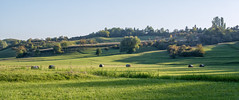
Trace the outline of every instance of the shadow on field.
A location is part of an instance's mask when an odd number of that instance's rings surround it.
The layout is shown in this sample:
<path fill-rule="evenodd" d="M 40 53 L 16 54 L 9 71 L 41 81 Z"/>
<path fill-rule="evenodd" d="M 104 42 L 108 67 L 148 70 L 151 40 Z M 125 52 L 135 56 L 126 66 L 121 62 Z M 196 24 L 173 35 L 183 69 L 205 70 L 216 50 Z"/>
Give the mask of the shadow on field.
<path fill-rule="evenodd" d="M 132 63 L 141 64 L 155 64 L 160 63 L 175 62 L 184 60 L 182 58 L 172 59 L 169 57 L 167 51 L 162 51 L 162 50 L 160 51 L 155 51 L 151 53 L 145 53 L 139 56 L 135 56 L 119 60 L 115 60 L 118 62 Z M 172 65 L 178 65 L 178 63 L 176 64 L 176 63 Z M 188 58 L 183 58 L 186 59 L 190 59 Z M 182 63 L 181 64 L 182 66 Z"/>
<path fill-rule="evenodd" d="M 198 99 L 203 97 L 209 99 L 216 99 L 225 97 L 233 99 L 236 99 L 236 95 L 238 92 L 236 88 L 238 88 L 238 84 L 232 83 L 219 83 L 215 84 L 214 82 L 206 82 L 184 81 L 167 80 L 149 79 L 110 79 L 108 80 L 104 79 L 102 80 L 94 81 L 80 82 L 65 83 L 47 84 L 39 84 L 30 86 L 30 87 L 34 87 L 35 89 L 50 88 L 61 88 L 65 90 L 72 89 L 72 91 L 78 90 L 82 90 L 79 92 L 81 96 L 87 95 L 87 93 L 92 93 L 94 90 L 94 94 L 90 95 L 89 99 L 90 98 L 105 97 L 109 98 L 122 99 L 161 99 L 163 100 L 168 99 Z M 62 92 L 58 92 L 54 93 L 49 95 L 60 95 L 58 94 Z M 224 91 L 229 91 L 230 89 L 230 94 L 228 94 Z M 71 93 L 71 91 L 67 91 L 67 93 Z"/>
<path fill-rule="evenodd" d="M 216 65 L 223 66 L 239 66 L 239 62 L 237 58 L 239 58 L 239 50 L 238 45 L 239 47 L 239 42 L 232 44 L 223 44 L 217 45 L 210 50 L 208 51 L 206 51 L 205 57 L 178 57 L 175 59 L 170 58 L 167 52 L 168 51 L 159 51 L 148 53 L 143 54 L 139 56 L 135 56 L 119 60 L 115 60 L 118 62 L 132 63 L 139 64 L 155 64 L 179 66 L 179 65 L 183 65 L 187 66 L 189 64 L 204 64 L 207 66 L 218 66 Z"/>
<path fill-rule="evenodd" d="M 79 56 L 81 57 L 75 56 L 70 56 L 69 54 L 69 57 L 64 57 L 64 55 L 57 55 L 59 56 L 55 56 L 54 58 L 46 59 L 47 58 L 42 58 L 36 57 L 38 58 L 34 57 L 24 58 L 17 59 L 21 62 L 32 62 L 47 61 L 52 61 L 65 60 L 69 60 L 73 59 L 71 60 L 76 59 L 84 58 L 97 57 L 95 56 Z"/>

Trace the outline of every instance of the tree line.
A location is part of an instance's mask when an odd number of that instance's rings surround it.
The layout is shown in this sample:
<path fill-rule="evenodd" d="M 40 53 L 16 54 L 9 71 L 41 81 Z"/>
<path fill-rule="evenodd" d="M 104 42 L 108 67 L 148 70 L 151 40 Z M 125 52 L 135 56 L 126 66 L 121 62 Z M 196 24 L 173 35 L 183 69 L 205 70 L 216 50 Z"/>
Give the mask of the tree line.
<path fill-rule="evenodd" d="M 195 46 L 197 44 L 201 44 L 205 45 L 221 43 L 222 42 L 239 41 L 239 27 L 238 25 L 234 27 L 226 27 L 226 24 L 223 17 L 214 17 L 212 21 L 212 26 L 209 28 L 204 28 L 198 27 L 195 25 L 194 27 L 190 28 L 186 26 L 185 29 L 181 29 L 181 30 L 176 29 L 171 32 L 170 33 L 168 29 L 160 28 L 162 29 L 154 29 L 153 27 L 149 26 L 148 25 L 145 29 L 127 28 L 114 28 L 108 29 L 106 28 L 97 32 L 94 32 L 90 34 L 85 36 L 75 37 L 70 38 L 69 40 L 75 40 L 92 38 L 97 37 L 116 37 L 135 36 L 159 36 L 162 38 L 164 38 L 160 40 L 166 39 L 170 39 L 168 38 L 173 37 L 175 39 L 177 39 L 179 37 L 184 37 L 186 40 L 183 42 L 187 44 L 187 45 L 191 45 Z"/>
<path fill-rule="evenodd" d="M 212 21 L 212 26 L 209 28 L 202 28 L 195 26 L 191 28 L 185 27 L 185 29 L 181 29 L 181 30 L 176 29 L 171 32 L 170 33 L 168 29 L 160 28 L 162 29 L 154 29 L 153 27 L 149 26 L 148 25 L 145 29 L 127 28 L 114 28 L 108 29 L 106 28 L 97 32 L 94 32 L 90 34 L 85 36 L 68 38 L 67 36 L 54 37 L 54 38 L 47 37 L 46 39 L 31 39 L 31 38 L 27 40 L 5 39 L 0 41 L 0 50 L 13 47 L 19 47 L 15 49 L 26 55 L 37 55 L 39 50 L 40 49 L 53 48 L 55 51 L 55 53 L 63 53 L 64 49 L 65 48 L 70 45 L 79 44 L 89 44 L 98 43 L 94 40 L 90 38 L 99 37 L 106 37 L 110 38 L 110 37 L 141 36 L 159 36 L 162 38 L 159 40 L 151 40 L 140 45 L 157 47 L 159 49 L 165 50 L 170 45 L 175 45 L 180 46 L 184 45 L 191 46 L 196 46 L 197 44 L 208 45 L 215 44 L 223 42 L 239 41 L 239 27 L 238 25 L 234 27 L 226 27 L 226 24 L 223 17 L 215 17 Z M 136 50 L 132 49 L 131 51 L 127 51 L 125 52 L 131 52 Z M 181 42 L 180 38 L 184 38 Z M 126 50 L 123 49 L 120 51 L 124 51 Z M 38 52 L 36 53 L 31 53 L 33 52 Z M 122 44 L 124 43 L 123 41 Z M 20 49 L 22 50 L 17 50 Z"/>

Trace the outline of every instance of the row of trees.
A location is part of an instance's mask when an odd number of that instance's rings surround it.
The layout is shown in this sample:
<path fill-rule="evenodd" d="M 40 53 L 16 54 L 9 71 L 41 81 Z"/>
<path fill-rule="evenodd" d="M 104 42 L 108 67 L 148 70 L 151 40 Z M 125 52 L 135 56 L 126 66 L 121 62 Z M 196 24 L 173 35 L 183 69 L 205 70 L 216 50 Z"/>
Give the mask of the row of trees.
<path fill-rule="evenodd" d="M 158 29 L 153 29 L 153 27 L 149 26 L 148 25 L 145 29 L 141 29 L 140 31 L 140 29 L 132 28 L 113 28 L 109 29 L 105 28 L 104 30 L 97 31 L 99 32 L 94 32 L 90 34 L 85 36 L 75 37 L 70 38 L 69 40 L 74 40 L 85 39 L 97 37 L 116 37 L 133 36 L 156 36 L 154 35 L 159 36 L 169 36 L 169 30 L 167 29 L 161 28 L 160 30 Z"/>
<path fill-rule="evenodd" d="M 187 45 L 191 46 L 195 46 L 198 44 L 208 45 L 209 44 L 216 44 L 221 42 L 238 41 L 239 41 L 239 26 L 232 27 L 230 28 L 226 28 L 226 23 L 225 23 L 223 18 L 218 17 L 214 17 L 212 21 L 212 25 L 209 29 L 204 28 L 204 29 L 200 28 L 195 25 L 195 26 L 191 28 L 185 27 L 187 28 L 179 30 L 175 29 L 173 32 L 169 32 L 169 30 L 163 28 L 159 29 L 154 29 L 153 27 L 149 26 L 148 26 L 144 29 L 128 28 L 122 29 L 124 28 L 114 28 L 108 29 L 106 28 L 97 32 L 90 34 L 86 36 L 69 38 L 65 36 L 61 36 L 58 38 L 46 38 L 45 40 L 33 39 L 28 39 L 27 41 L 13 40 L 6 41 L 7 45 L 11 44 L 11 45 L 15 45 L 24 46 L 27 50 L 27 52 L 37 51 L 35 50 L 39 49 L 50 48 L 54 48 L 55 53 L 63 53 L 64 50 L 69 44 L 68 42 L 75 44 L 88 44 L 97 43 L 93 40 L 87 38 L 100 37 L 122 37 L 126 36 L 122 42 L 121 40 L 120 51 L 123 52 L 132 53 L 136 51 L 137 48 L 139 48 L 140 40 L 135 36 L 162 36 L 160 37 L 164 39 L 151 41 L 142 44 L 140 45 L 149 46 L 153 46 L 158 48 L 159 49 L 167 49 L 168 46 L 176 44 L 178 46 Z M 0 43 L 0 49 L 1 47 L 5 47 L 7 46 L 3 46 L 4 42 Z M 181 38 L 183 37 L 187 40 L 180 41 L 179 37 L 180 38 Z M 68 41 L 70 40 L 77 40 L 75 41 Z"/>
<path fill-rule="evenodd" d="M 238 25 L 234 27 L 226 27 L 226 24 L 223 17 L 214 17 L 212 21 L 212 26 L 209 28 L 202 28 L 198 27 L 195 25 L 194 27 L 190 28 L 186 26 L 185 29 L 181 29 L 181 30 L 176 29 L 171 32 L 170 33 L 168 29 L 160 28 L 162 29 L 154 29 L 153 27 L 149 26 L 148 25 L 145 29 L 127 28 L 113 28 L 109 29 L 105 28 L 104 30 L 97 31 L 99 32 L 92 33 L 86 36 L 77 37 L 73 37 L 68 40 L 76 40 L 84 38 L 104 37 L 115 37 L 134 36 L 159 36 L 166 39 L 166 38 L 170 38 L 170 36 L 172 36 L 176 39 L 183 37 L 185 38 L 188 43 L 189 46 L 190 44 L 190 42 L 198 42 L 196 44 L 201 44 L 207 45 L 210 44 L 216 44 L 221 42 L 238 41 L 239 41 L 239 27 Z M 195 45 L 195 44 L 195 43 L 192 44 Z"/>
<path fill-rule="evenodd" d="M 226 28 L 226 23 L 225 23 L 223 18 L 215 17 L 212 22 L 212 27 L 211 27 L 207 30 L 201 35 L 199 37 L 200 42 L 204 44 L 215 44 L 223 42 L 238 41 L 239 41 L 239 26 L 228 28 Z"/>
<path fill-rule="evenodd" d="M 185 57 L 192 57 L 190 56 L 199 57 L 203 57 L 205 53 L 204 49 L 203 48 L 202 44 L 199 44 L 195 47 L 197 48 L 192 48 L 192 47 L 184 45 L 178 46 L 176 45 L 174 40 L 172 39 L 168 42 L 171 44 L 175 44 L 173 45 L 171 45 L 167 46 L 167 50 L 170 56 L 170 57 L 175 58 L 178 56 Z M 139 39 L 136 37 L 129 36 L 131 37 L 126 37 L 121 41 L 120 46 L 120 52 L 132 53 L 136 51 L 136 49 L 137 49 L 141 46 L 154 46 L 158 44 L 156 43 L 160 43 L 156 41 L 156 42 L 151 41 L 147 42 L 143 42 L 145 43 L 141 44 L 140 39 Z"/>
<path fill-rule="evenodd" d="M 97 43 L 94 40 L 90 39 L 83 39 L 75 41 L 69 41 L 65 40 L 57 41 L 52 41 L 52 39 L 46 38 L 46 40 L 35 39 L 31 39 L 31 38 L 25 41 L 23 40 L 11 40 L 10 44 L 11 43 L 15 43 L 9 46 L 10 47 L 14 47 L 14 46 L 18 47 L 16 54 L 16 57 L 20 58 L 21 57 L 35 56 L 39 56 L 40 54 L 40 49 L 54 48 L 53 49 L 55 54 L 60 54 L 64 53 L 65 50 L 66 52 L 67 47 L 71 45 L 82 44 L 92 44 Z M 22 50 L 24 46 L 24 48 L 26 49 Z M 16 43 L 12 42 L 15 41 L 16 41 Z M 62 38 L 61 36 L 60 38 Z M 22 52 L 23 51 L 25 52 Z"/>
<path fill-rule="evenodd" d="M 40 44 L 35 44 L 29 40 L 24 44 L 20 44 L 20 46 L 16 49 L 17 53 L 16 51 L 16 57 L 19 58 L 31 56 L 39 56 L 41 54 L 40 51 L 40 46 L 42 46 L 42 44 L 38 45 Z M 60 54 L 64 53 L 64 52 L 67 48 L 68 46 L 72 45 L 72 42 L 68 41 L 63 41 L 61 42 L 55 42 L 51 44 L 54 52 L 56 54 Z"/>
<path fill-rule="evenodd" d="M 120 50 L 120 52 L 125 52 L 129 54 L 133 53 L 134 52 L 138 49 L 139 49 L 141 41 L 140 40 L 138 37 L 129 36 L 129 37 L 127 36 L 125 37 L 124 38 L 120 43 L 120 44 L 119 48 L 118 47 L 117 45 L 110 47 L 113 49 L 121 49 Z M 97 48 L 96 51 L 96 55 L 99 56 L 101 55 L 102 51 L 100 48 Z M 104 50 L 108 51 L 109 49 L 108 47 L 104 49 Z"/>

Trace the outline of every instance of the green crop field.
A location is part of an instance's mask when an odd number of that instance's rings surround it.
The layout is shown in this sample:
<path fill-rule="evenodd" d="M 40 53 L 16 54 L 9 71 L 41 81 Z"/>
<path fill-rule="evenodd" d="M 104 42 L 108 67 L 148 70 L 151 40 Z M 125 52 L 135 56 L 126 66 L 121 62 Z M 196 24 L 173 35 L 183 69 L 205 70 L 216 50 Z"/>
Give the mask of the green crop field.
<path fill-rule="evenodd" d="M 225 100 L 235 100 L 239 99 L 239 42 L 231 42 L 222 44 L 205 46 L 204 48 L 206 52 L 205 57 L 179 57 L 175 59 L 171 59 L 165 50 L 155 50 L 155 48 L 149 48 L 154 51 L 150 51 L 146 48 L 140 49 L 137 53 L 129 54 L 119 53 L 118 49 L 103 50 L 103 54 L 100 56 L 95 56 L 95 49 L 87 49 L 81 53 L 73 53 L 56 56 L 23 58 L 5 57 L 0 57 L 0 98 L 4 99 L 81 99 L 159 99 L 165 100 L 166 99 L 195 99 L 200 100 L 204 99 Z M 31 70 L 30 66 L 34 65 L 40 66 L 41 69 Z M 48 69 L 48 65 L 55 65 L 57 69 Z M 188 68 L 187 64 L 193 64 L 195 68 Z M 99 64 L 104 64 L 104 68 L 98 68 Z M 205 64 L 205 67 L 199 67 L 199 64 Z M 131 64 L 131 67 L 125 67 L 126 64 Z M 1 56 L 5 54 L 0 54 Z"/>

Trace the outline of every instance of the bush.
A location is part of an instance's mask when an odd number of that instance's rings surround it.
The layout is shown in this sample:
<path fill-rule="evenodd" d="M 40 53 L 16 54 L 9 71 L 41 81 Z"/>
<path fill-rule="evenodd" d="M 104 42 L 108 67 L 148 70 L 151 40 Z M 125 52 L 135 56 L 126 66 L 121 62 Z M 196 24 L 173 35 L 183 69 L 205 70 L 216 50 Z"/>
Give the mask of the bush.
<path fill-rule="evenodd" d="M 139 38 L 130 36 L 131 37 L 125 37 L 120 43 L 120 52 L 128 52 L 126 53 L 130 54 L 136 51 L 136 49 L 138 49 L 141 42 Z"/>
<path fill-rule="evenodd" d="M 164 41 L 158 41 L 153 45 L 160 50 L 164 50 L 167 49 L 167 48 L 169 44 L 168 42 Z"/>
<path fill-rule="evenodd" d="M 100 56 L 100 55 L 102 52 L 103 51 L 99 48 L 97 49 L 96 50 L 96 55 L 99 56 Z"/>
<path fill-rule="evenodd" d="M 177 57 L 175 56 L 188 57 L 203 57 L 205 53 L 204 49 L 203 48 L 202 44 L 198 44 L 200 45 L 197 45 L 196 49 L 189 46 L 181 45 L 183 46 L 169 45 L 167 50 L 169 54 L 170 57 L 175 58 Z"/>
<path fill-rule="evenodd" d="M 196 56 L 201 57 L 203 57 L 205 53 L 204 49 L 203 48 L 202 44 L 198 44 L 200 45 L 197 45 L 197 49 L 194 51 Z"/>
<path fill-rule="evenodd" d="M 62 51 L 62 48 L 60 44 L 56 44 L 56 46 L 55 44 L 53 48 L 54 52 L 54 53 L 59 54 L 64 53 L 64 51 Z"/>

